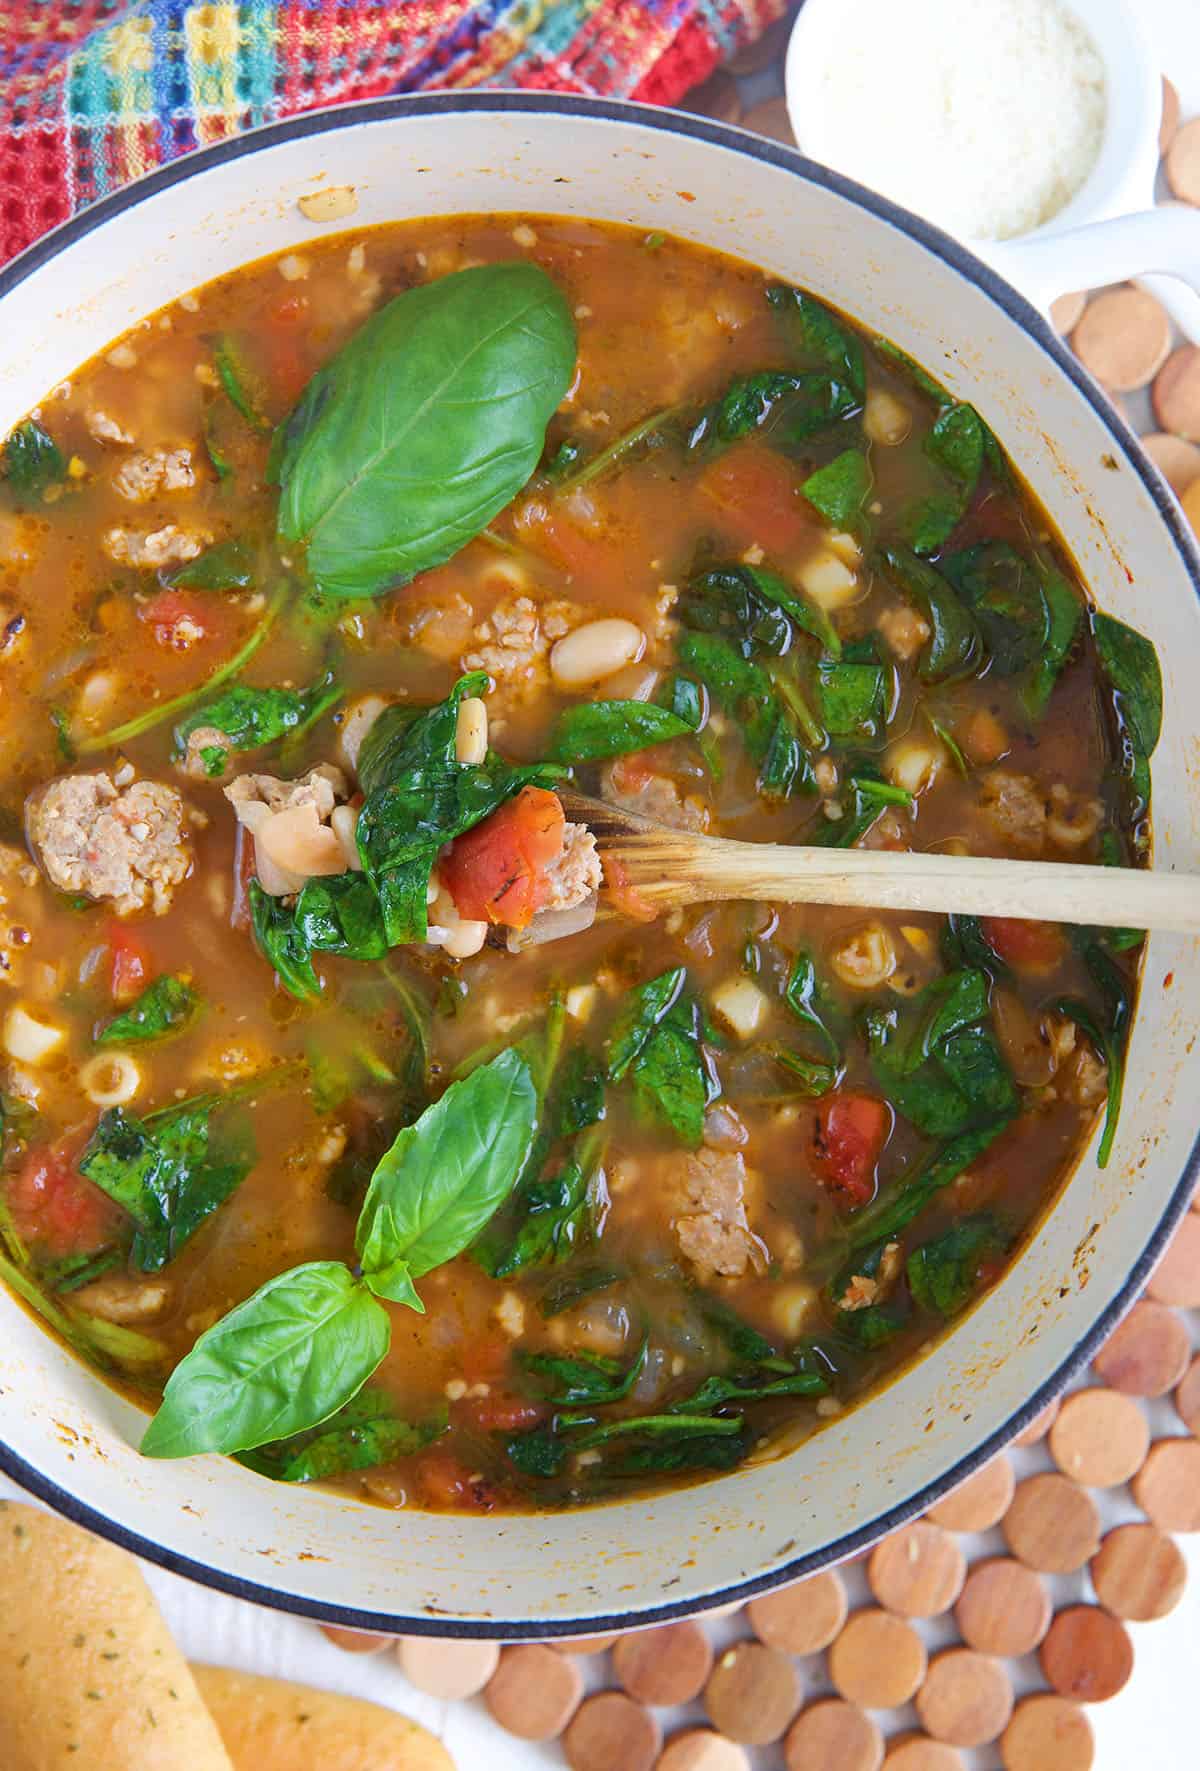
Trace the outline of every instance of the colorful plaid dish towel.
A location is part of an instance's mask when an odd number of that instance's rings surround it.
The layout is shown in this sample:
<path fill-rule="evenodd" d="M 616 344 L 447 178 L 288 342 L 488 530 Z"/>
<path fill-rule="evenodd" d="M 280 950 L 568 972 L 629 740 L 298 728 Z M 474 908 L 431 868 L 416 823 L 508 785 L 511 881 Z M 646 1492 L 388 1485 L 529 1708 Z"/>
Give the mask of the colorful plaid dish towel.
<path fill-rule="evenodd" d="M 252 0 L 247 4 L 177 4 L 159 0 L 0 0 L 0 264 L 66 217 L 129 180 L 193 148 L 254 126 L 329 104 L 412 91 L 478 86 L 554 90 L 671 105 L 783 13 L 788 0 L 393 0 Z"/>

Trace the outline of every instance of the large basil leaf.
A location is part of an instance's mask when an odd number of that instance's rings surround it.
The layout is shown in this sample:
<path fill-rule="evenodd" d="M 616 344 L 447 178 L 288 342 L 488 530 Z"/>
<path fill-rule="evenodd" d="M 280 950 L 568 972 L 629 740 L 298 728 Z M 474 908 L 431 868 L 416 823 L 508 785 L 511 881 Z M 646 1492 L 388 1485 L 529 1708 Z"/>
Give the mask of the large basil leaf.
<path fill-rule="evenodd" d="M 134 1264 L 144 1271 L 156 1271 L 173 1258 L 206 1219 L 223 1204 L 249 1172 L 256 1154 L 245 1115 L 210 1095 L 157 1112 L 142 1120 L 118 1107 L 104 1112 L 78 1164 L 80 1171 L 128 1212 L 138 1226 L 130 1252 Z"/>
<path fill-rule="evenodd" d="M 208 1452 L 235 1453 L 304 1432 L 320 1424 L 354 1397 L 385 1357 L 391 1336 L 387 1312 L 340 1262 L 317 1261 L 305 1264 L 271 1280 L 202 1335 L 168 1380 L 161 1405 L 141 1444 L 143 1456 L 173 1458 Z"/>
<path fill-rule="evenodd" d="M 366 1283 L 381 1296 L 424 1312 L 413 1281 L 463 1251 L 508 1197 L 524 1169 L 537 1127 L 538 1095 L 526 1059 L 510 1049 L 455 1084 L 411 1126 L 402 1129 L 374 1172 L 359 1221 L 355 1242 Z"/>
<path fill-rule="evenodd" d="M 567 300 L 544 270 L 516 261 L 467 269 L 403 293 L 375 315 L 311 381 L 281 431 L 275 459 L 281 491 L 278 524 L 283 540 L 307 543 L 310 576 L 325 593 L 347 597 L 375 596 L 452 557 L 507 505 L 534 472 L 544 446 L 546 425 L 566 392 L 575 366 L 575 335 Z"/>

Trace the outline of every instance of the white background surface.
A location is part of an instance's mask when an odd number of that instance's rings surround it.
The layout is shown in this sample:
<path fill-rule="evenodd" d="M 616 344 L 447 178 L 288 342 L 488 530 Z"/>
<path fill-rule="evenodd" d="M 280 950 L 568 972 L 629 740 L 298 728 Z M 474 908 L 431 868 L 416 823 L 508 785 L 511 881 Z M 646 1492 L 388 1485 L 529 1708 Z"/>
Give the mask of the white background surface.
<path fill-rule="evenodd" d="M 557 1746 L 542 1748 L 512 1740 L 491 1723 L 480 1701 L 446 1705 L 415 1692 L 403 1677 L 392 1655 L 353 1658 L 329 1646 L 314 1625 L 228 1599 L 150 1568 L 146 1572 L 177 1639 L 191 1657 L 295 1679 L 373 1699 L 407 1711 L 443 1738 L 462 1771 L 528 1771 L 565 1763 Z M 1197 1653 L 1200 1642 L 1200 1543 L 1182 1540 L 1192 1576 L 1183 1601 L 1168 1619 L 1131 1628 L 1137 1657 L 1133 1679 L 1117 1698 L 1090 1711 L 1097 1738 L 1096 1771 L 1129 1771 L 1140 1765 L 1159 1771 L 1197 1771 L 1195 1716 L 1200 1700 Z M 1161 62 L 1181 91 L 1184 117 L 1200 113 L 1200 0 L 1139 0 L 1143 14 L 1158 34 Z M 1086 1594 L 1084 1576 L 1055 1582 L 1057 1604 Z M 1155 1434 L 1181 1430 L 1168 1402 L 1154 1409 Z M 1105 1527 L 1136 1515 L 1126 1502 L 1103 1504 Z M 1041 1449 L 1016 1454 L 1019 1475 L 1048 1464 Z M 999 1762 L 993 1748 L 966 1756 L 974 1771 L 991 1771 Z M 853 1603 L 867 1596 L 860 1568 L 846 1572 Z M 722 1642 L 745 1632 L 740 1618 L 712 1626 Z M 1033 1661 L 1019 1668 L 1018 1689 L 1032 1689 L 1039 1683 Z M 781 1756 L 774 1750 L 754 1755 L 758 1768 L 779 1766 Z M 945 1623 L 929 1631 L 931 1647 L 951 1639 Z M 820 1662 L 805 1666 L 811 1693 Z M 601 1662 L 590 1662 L 589 1679 L 599 1683 Z"/>

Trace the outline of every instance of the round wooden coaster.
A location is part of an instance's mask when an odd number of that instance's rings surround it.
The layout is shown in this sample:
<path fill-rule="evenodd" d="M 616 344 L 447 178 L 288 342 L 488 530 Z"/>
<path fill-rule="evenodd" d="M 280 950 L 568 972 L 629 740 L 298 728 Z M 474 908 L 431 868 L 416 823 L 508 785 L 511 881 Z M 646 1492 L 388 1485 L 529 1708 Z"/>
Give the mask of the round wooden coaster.
<path fill-rule="evenodd" d="M 871 1553 L 867 1567 L 867 1578 L 874 1596 L 886 1609 L 910 1617 L 934 1617 L 952 1606 L 961 1590 L 965 1576 L 965 1560 L 961 1549 L 953 1537 L 936 1525 L 920 1521 L 884 1538 Z"/>
<path fill-rule="evenodd" d="M 703 1689 L 712 1667 L 713 1651 L 709 1637 L 701 1624 L 694 1620 L 685 1620 L 648 1630 L 635 1632 L 621 1638 L 613 1649 L 613 1663 L 617 1678 L 631 1697 L 643 1703 L 663 1707 L 670 1707 L 691 1701 Z"/>
<path fill-rule="evenodd" d="M 757 1641 L 741 1641 L 719 1655 L 705 1688 L 704 1699 L 710 1718 L 717 1730 L 737 1742 L 748 1745 L 766 1745 L 782 1737 L 800 1706 L 803 1694 L 798 1671 L 791 1659 Z"/>
<path fill-rule="evenodd" d="M 928 1510 L 925 1516 L 926 1520 L 947 1530 L 958 1532 L 982 1532 L 997 1524 L 1007 1511 L 1013 1496 L 1015 1481 L 1012 1465 L 1007 1456 L 1002 1454 L 985 1465 L 944 1499 Z"/>
<path fill-rule="evenodd" d="M 576 1771 L 653 1771 L 661 1744 L 661 1730 L 655 1717 L 645 1708 L 621 1692 L 607 1691 L 585 1698 L 573 1715 L 563 1735 L 562 1745 L 567 1764 Z"/>
<path fill-rule="evenodd" d="M 1143 1409 L 1130 1397 L 1106 1388 L 1092 1387 L 1068 1395 L 1049 1434 L 1049 1451 L 1063 1474 L 1088 1487 L 1108 1487 L 1127 1482 L 1141 1467 L 1149 1448 L 1149 1428 Z"/>
<path fill-rule="evenodd" d="M 1181 498 L 1200 478 L 1200 446 L 1164 431 L 1151 433 L 1141 438 L 1142 447 L 1174 493 Z"/>
<path fill-rule="evenodd" d="M 1189 1211 L 1182 1220 L 1159 1263 L 1147 1282 L 1146 1291 L 1148 1296 L 1162 1303 L 1180 1308 L 1200 1308 L 1200 1216 Z"/>
<path fill-rule="evenodd" d="M 1200 1439 L 1200 1354 L 1191 1363 L 1175 1393 L 1175 1406 L 1181 1420 L 1192 1434 Z"/>
<path fill-rule="evenodd" d="M 1200 205 L 1200 117 L 1180 127 L 1175 134 L 1165 158 L 1165 168 L 1167 179 L 1173 194 L 1182 201 L 1194 205 Z"/>
<path fill-rule="evenodd" d="M 1133 391 L 1149 383 L 1165 363 L 1171 348 L 1171 320 L 1164 306 L 1146 290 L 1128 285 L 1104 290 L 1089 301 L 1070 339 L 1079 360 L 1104 387 L 1119 392 Z"/>
<path fill-rule="evenodd" d="M 354 1630 L 323 1624 L 318 1627 L 330 1643 L 344 1652 L 359 1654 L 372 1654 L 380 1652 L 390 1646 L 396 1639 L 388 1635 Z"/>
<path fill-rule="evenodd" d="M 964 1771 L 964 1761 L 956 1749 L 945 1743 L 935 1741 L 924 1735 L 912 1734 L 899 1738 L 890 1744 L 884 1762 L 883 1771 Z"/>
<path fill-rule="evenodd" d="M 829 1676 L 836 1690 L 844 1699 L 865 1709 L 891 1709 L 908 1702 L 919 1688 L 926 1673 L 927 1657 L 923 1641 L 913 1626 L 887 1611 L 869 1608 L 854 1612 L 827 1654 Z"/>
<path fill-rule="evenodd" d="M 1090 1722 L 1078 1705 L 1055 1694 L 1041 1693 L 1022 1699 L 998 1743 L 1004 1771 L 1090 1771 L 1095 1755 L 1094 1738 Z"/>
<path fill-rule="evenodd" d="M 1039 1662 L 1046 1680 L 1060 1695 L 1086 1703 L 1105 1701 L 1123 1688 L 1132 1672 L 1134 1653 L 1129 1634 L 1118 1620 L 1100 1607 L 1080 1603 L 1057 1613 L 1039 1649 Z"/>
<path fill-rule="evenodd" d="M 1163 1395 L 1178 1384 L 1190 1360 L 1190 1341 L 1187 1327 L 1170 1307 L 1153 1301 L 1138 1301 L 1092 1361 L 1094 1370 L 1109 1387 L 1130 1395 L 1152 1397 Z"/>
<path fill-rule="evenodd" d="M 1131 1485 L 1134 1500 L 1154 1525 L 1168 1532 L 1192 1532 L 1200 1530 L 1200 1443 L 1191 1438 L 1171 1438 L 1157 1441 Z"/>
<path fill-rule="evenodd" d="M 874 1720 L 853 1704 L 837 1699 L 828 1699 L 807 1708 L 793 1724 L 784 1741 L 785 1771 L 856 1771 L 878 1771 L 883 1762 L 884 1739 Z"/>
<path fill-rule="evenodd" d="M 1169 357 L 1156 378 L 1152 391 L 1152 403 L 1155 416 L 1162 429 L 1194 443 L 1200 443 L 1200 346 L 1186 345 L 1175 350 Z"/>
<path fill-rule="evenodd" d="M 914 1702 L 922 1724 L 931 1737 L 955 1746 L 976 1747 L 996 1739 L 1007 1724 L 1013 1708 L 1013 1692 L 1008 1673 L 998 1660 L 967 1648 L 951 1648 L 935 1656 Z"/>
<path fill-rule="evenodd" d="M 1170 149 L 1179 125 L 1180 109 L 1180 101 L 1178 92 L 1173 83 L 1164 75 L 1162 79 L 1162 110 L 1158 140 L 1159 155 L 1164 157 Z"/>
<path fill-rule="evenodd" d="M 1001 1525 L 1012 1553 L 1031 1568 L 1048 1573 L 1068 1573 L 1084 1565 L 1099 1543 L 1100 1523 L 1097 1509 L 1090 1496 L 1067 1478 L 1054 1472 L 1032 1476 L 1017 1486 L 1012 1504 Z"/>
<path fill-rule="evenodd" d="M 562 1733 L 583 1695 L 583 1678 L 574 1659 L 537 1644 L 520 1644 L 503 1650 L 498 1668 L 485 1689 L 484 1699 L 494 1719 L 510 1734 L 526 1740 L 548 1740 Z"/>
<path fill-rule="evenodd" d="M 750 1771 L 750 1761 L 741 1747 L 727 1738 L 705 1728 L 696 1728 L 672 1737 L 664 1749 L 654 1771 Z"/>
<path fill-rule="evenodd" d="M 1152 1524 L 1127 1524 L 1110 1530 L 1090 1564 L 1091 1580 L 1099 1601 L 1109 1612 L 1124 1620 L 1143 1622 L 1166 1616 L 1178 1603 L 1186 1584 L 1187 1572 L 1183 1555 L 1172 1539 Z"/>
<path fill-rule="evenodd" d="M 847 1598 L 841 1578 L 835 1571 L 827 1571 L 752 1600 L 747 1607 L 748 1620 L 757 1637 L 766 1645 L 786 1653 L 800 1655 L 817 1652 L 827 1647 L 836 1637 L 844 1624 L 847 1612 Z"/>
<path fill-rule="evenodd" d="M 1014 1559 L 1000 1556 L 972 1566 L 954 1612 L 959 1631 L 969 1648 L 1002 1658 L 1016 1658 L 1033 1651 L 1044 1636 L 1054 1613 L 1049 1592 L 1037 1573 Z"/>
<path fill-rule="evenodd" d="M 1060 1403 L 1056 1399 L 1034 1417 L 1024 1429 L 1013 1438 L 1011 1442 L 1014 1447 L 1027 1448 L 1041 1441 L 1049 1431 L 1059 1411 Z"/>
<path fill-rule="evenodd" d="M 497 1670 L 500 1654 L 498 1644 L 478 1640 L 425 1637 L 402 1637 L 397 1641 L 396 1650 L 402 1671 L 414 1686 L 431 1696 L 450 1701 L 462 1700 L 481 1692 Z"/>

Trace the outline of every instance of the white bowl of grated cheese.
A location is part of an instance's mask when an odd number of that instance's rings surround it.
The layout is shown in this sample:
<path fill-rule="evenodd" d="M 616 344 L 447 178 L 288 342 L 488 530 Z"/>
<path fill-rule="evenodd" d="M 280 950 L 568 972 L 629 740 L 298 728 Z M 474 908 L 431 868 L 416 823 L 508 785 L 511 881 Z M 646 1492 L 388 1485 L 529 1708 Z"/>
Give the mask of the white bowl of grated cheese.
<path fill-rule="evenodd" d="M 872 188 L 962 239 L 1045 312 L 1057 295 L 1157 272 L 1150 286 L 1190 337 L 1200 342 L 1200 217 L 1183 205 L 1153 205 L 1162 99 L 1160 73 L 1135 0 L 805 0 L 793 30 L 786 63 L 787 105 L 798 144 L 809 157 Z"/>

